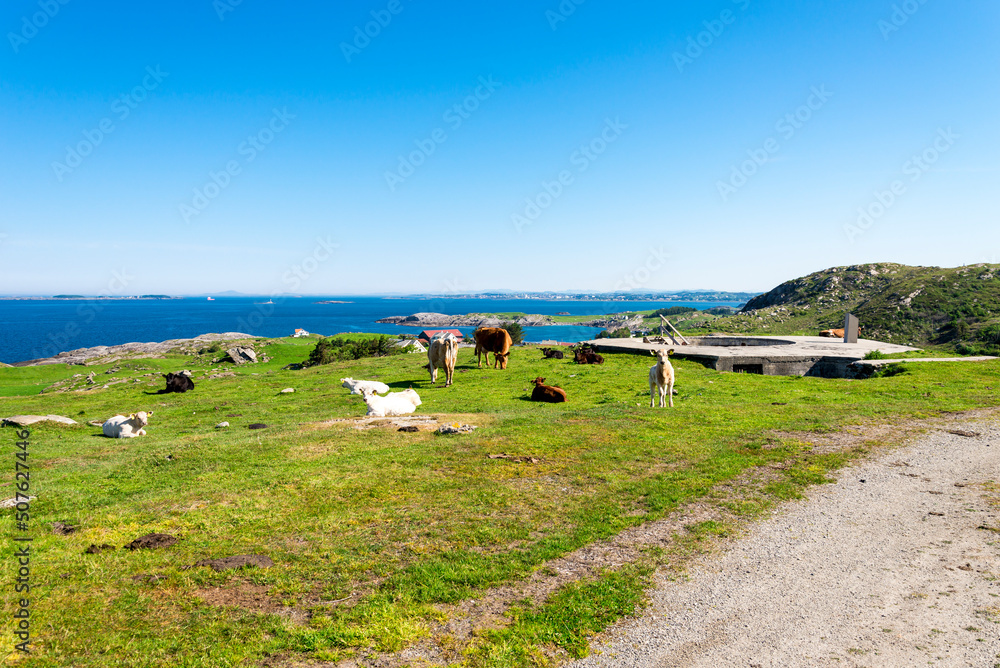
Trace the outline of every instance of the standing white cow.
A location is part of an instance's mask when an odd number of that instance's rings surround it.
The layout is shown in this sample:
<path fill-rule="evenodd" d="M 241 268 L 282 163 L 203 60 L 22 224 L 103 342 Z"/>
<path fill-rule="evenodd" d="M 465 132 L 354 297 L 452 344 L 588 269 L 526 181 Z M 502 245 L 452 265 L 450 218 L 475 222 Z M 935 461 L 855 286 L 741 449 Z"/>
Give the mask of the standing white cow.
<path fill-rule="evenodd" d="M 655 406 L 654 400 L 657 393 L 659 394 L 659 407 L 664 407 L 666 398 L 669 397 L 669 406 L 673 408 L 673 388 L 675 375 L 674 370 L 668 358 L 675 351 L 671 349 L 667 350 L 662 349 L 649 352 L 657 358 L 657 363 L 650 368 L 649 375 L 649 384 L 651 399 L 651 408 Z"/>
<path fill-rule="evenodd" d="M 130 438 L 146 434 L 144 427 L 148 425 L 148 417 L 152 416 L 154 412 L 150 411 L 149 413 L 143 412 L 131 414 L 127 417 L 120 415 L 116 415 L 104 422 L 102 426 L 103 434 L 108 437 L 115 438 Z"/>
<path fill-rule="evenodd" d="M 431 339 L 428 351 L 429 368 L 431 376 L 431 382 L 436 383 L 438 368 L 444 368 L 446 375 L 446 388 L 452 384 L 455 365 L 457 359 L 458 341 L 454 334 L 447 332 L 440 332 Z"/>

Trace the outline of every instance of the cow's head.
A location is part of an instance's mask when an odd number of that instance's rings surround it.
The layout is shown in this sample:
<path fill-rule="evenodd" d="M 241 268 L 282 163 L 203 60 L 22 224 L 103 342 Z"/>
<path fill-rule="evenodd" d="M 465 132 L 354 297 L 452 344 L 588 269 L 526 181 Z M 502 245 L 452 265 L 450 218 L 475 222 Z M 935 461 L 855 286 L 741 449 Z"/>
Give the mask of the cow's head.
<path fill-rule="evenodd" d="M 509 356 L 509 353 L 494 353 L 496 358 L 499 363 L 500 369 L 507 369 L 507 360 Z"/>
<path fill-rule="evenodd" d="M 538 386 L 544 384 L 545 378 L 539 377 L 535 377 L 537 378 L 531 381 L 529 381 L 537 387 Z"/>
<path fill-rule="evenodd" d="M 131 420 L 135 420 L 142 426 L 148 425 L 148 418 L 153 415 L 153 411 L 147 412 L 141 411 L 137 413 L 130 414 L 129 419 Z"/>
<path fill-rule="evenodd" d="M 664 349 L 652 350 L 651 349 L 650 354 L 656 357 L 658 362 L 666 364 L 669 364 L 669 356 L 673 354 L 674 350 L 672 348 L 668 350 Z"/>

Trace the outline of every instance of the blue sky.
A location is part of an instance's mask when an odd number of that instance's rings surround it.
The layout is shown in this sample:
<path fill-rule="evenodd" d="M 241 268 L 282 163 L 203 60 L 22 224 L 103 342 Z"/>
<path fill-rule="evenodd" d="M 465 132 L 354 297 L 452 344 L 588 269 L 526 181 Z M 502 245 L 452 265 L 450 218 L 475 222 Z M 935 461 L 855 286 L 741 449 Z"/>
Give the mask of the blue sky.
<path fill-rule="evenodd" d="M 989 0 L 790 2 L 727 0 L 696 3 L 565 1 L 471 3 L 388 0 L 278 5 L 247 0 L 184 0 L 157 8 L 137 3 L 70 0 L 9 0 L 0 17 L 0 294 L 238 292 L 340 294 L 485 290 L 766 290 L 785 280 L 826 267 L 874 261 L 947 266 L 1000 260 L 996 196 L 1000 163 L 1000 6 Z"/>

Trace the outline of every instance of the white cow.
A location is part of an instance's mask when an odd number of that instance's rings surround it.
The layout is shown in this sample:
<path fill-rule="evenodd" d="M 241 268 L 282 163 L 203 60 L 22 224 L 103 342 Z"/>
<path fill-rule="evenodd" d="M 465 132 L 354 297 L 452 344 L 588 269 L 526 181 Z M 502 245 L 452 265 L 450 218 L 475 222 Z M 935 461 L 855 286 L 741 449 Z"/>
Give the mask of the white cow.
<path fill-rule="evenodd" d="M 127 418 L 121 415 L 117 415 L 104 422 L 102 426 L 103 434 L 108 437 L 115 438 L 130 438 L 146 434 L 144 427 L 148 425 L 148 417 L 152 416 L 154 412 L 150 411 L 149 413 L 141 412 L 130 414 Z"/>
<path fill-rule="evenodd" d="M 431 339 L 428 351 L 429 368 L 431 376 L 431 382 L 436 384 L 437 372 L 438 368 L 444 368 L 446 375 L 446 388 L 452 384 L 455 365 L 457 359 L 458 341 L 454 334 L 447 332 L 440 332 Z"/>
<path fill-rule="evenodd" d="M 378 381 L 358 380 L 351 378 L 342 378 L 342 387 L 351 390 L 350 394 L 362 394 L 364 389 L 371 389 L 374 394 L 383 394 L 389 392 L 390 388 L 384 383 Z"/>
<path fill-rule="evenodd" d="M 669 406 L 673 408 L 673 388 L 675 375 L 674 370 L 669 361 L 669 355 L 673 353 L 673 349 L 666 350 L 662 349 L 649 352 L 657 358 L 657 363 L 650 368 L 649 375 L 649 384 L 651 399 L 651 408 L 654 407 L 655 395 L 659 393 L 659 407 L 664 407 L 666 398 L 669 397 Z"/>
<path fill-rule="evenodd" d="M 368 408 L 366 416 L 376 417 L 397 416 L 413 413 L 418 405 L 422 403 L 414 389 L 409 389 L 399 392 L 391 393 L 383 397 L 376 395 L 372 390 L 364 389 L 361 394 Z"/>

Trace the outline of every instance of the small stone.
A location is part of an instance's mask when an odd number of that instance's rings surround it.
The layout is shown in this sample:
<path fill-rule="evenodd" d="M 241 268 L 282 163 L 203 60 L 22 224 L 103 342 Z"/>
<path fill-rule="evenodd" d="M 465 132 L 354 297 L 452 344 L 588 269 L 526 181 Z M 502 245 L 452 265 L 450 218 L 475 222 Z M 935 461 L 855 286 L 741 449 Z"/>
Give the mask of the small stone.
<path fill-rule="evenodd" d="M 286 388 L 282 390 L 279 392 L 285 394 L 290 393 L 294 393 L 296 389 L 292 388 Z"/>

